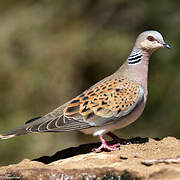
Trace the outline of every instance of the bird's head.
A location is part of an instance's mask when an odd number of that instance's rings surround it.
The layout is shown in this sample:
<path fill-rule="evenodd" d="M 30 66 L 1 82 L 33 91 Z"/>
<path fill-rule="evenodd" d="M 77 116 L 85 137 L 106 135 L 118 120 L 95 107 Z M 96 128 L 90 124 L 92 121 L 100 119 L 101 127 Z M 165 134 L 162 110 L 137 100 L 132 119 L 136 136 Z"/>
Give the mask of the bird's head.
<path fill-rule="evenodd" d="M 135 48 L 138 49 L 145 50 L 151 52 L 152 52 L 157 49 L 164 47 L 170 49 L 171 47 L 166 43 L 165 42 L 162 36 L 159 32 L 151 30 L 149 31 L 145 31 L 140 34 L 137 38 L 135 45 Z"/>

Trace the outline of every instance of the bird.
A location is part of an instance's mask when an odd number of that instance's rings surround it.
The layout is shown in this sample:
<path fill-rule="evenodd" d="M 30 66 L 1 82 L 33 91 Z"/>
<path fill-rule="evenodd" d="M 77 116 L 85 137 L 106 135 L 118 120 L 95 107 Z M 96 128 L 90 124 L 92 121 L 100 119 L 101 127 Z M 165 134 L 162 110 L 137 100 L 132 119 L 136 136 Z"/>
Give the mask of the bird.
<path fill-rule="evenodd" d="M 66 103 L 47 114 L 43 116 L 34 118 L 28 121 L 22 126 L 12 130 L 4 134 L 0 134 L 0 139 L 8 139 L 17 136 L 29 133 L 54 132 L 80 131 L 86 134 L 91 134 L 94 136 L 99 136 L 101 143 L 99 147 L 94 150 L 99 151 L 105 150 L 110 151 L 119 149 L 121 139 L 113 133 L 113 131 L 128 126 L 139 118 L 143 112 L 147 101 L 148 89 L 148 67 L 151 54 L 156 50 L 160 48 L 172 48 L 164 40 L 162 36 L 158 31 L 152 30 L 141 32 L 136 40 L 133 48 L 130 54 L 121 66 L 111 75 L 103 79 Z M 113 144 L 109 145 L 106 141 L 104 135 L 106 134 L 117 141 Z"/>

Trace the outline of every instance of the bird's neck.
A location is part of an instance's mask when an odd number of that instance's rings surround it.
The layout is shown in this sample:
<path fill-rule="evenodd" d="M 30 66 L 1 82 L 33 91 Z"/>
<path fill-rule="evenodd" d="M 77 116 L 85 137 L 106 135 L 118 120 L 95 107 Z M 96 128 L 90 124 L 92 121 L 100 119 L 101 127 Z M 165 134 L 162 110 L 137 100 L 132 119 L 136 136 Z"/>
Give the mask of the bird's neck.
<path fill-rule="evenodd" d="M 124 64 L 118 69 L 119 73 L 119 74 L 123 74 L 128 77 L 132 80 L 133 80 L 139 83 L 143 87 L 146 94 L 147 96 L 147 89 L 148 71 L 149 59 L 151 55 L 151 53 L 146 51 L 139 50 L 133 49 L 133 50 L 128 57 Z"/>

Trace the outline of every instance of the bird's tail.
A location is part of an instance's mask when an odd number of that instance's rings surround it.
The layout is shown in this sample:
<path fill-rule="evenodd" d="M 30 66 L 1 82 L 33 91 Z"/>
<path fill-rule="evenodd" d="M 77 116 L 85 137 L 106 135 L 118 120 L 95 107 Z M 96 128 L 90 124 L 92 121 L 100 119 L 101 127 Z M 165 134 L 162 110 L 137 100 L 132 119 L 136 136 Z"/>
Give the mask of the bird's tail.
<path fill-rule="evenodd" d="M 39 117 L 32 119 L 26 122 L 25 125 L 22 126 L 18 128 L 11 130 L 4 134 L 0 134 L 0 138 L 3 139 L 8 139 L 13 137 L 18 136 L 25 134 L 30 133 L 27 129 L 27 128 L 29 125 L 31 123 L 41 118 L 42 117 Z"/>
<path fill-rule="evenodd" d="M 17 136 L 29 133 L 26 131 L 26 127 L 24 126 L 21 127 L 16 129 L 13 129 L 13 130 L 6 132 L 8 133 L 2 134 L 0 134 L 0 138 L 3 139 L 7 139 Z"/>

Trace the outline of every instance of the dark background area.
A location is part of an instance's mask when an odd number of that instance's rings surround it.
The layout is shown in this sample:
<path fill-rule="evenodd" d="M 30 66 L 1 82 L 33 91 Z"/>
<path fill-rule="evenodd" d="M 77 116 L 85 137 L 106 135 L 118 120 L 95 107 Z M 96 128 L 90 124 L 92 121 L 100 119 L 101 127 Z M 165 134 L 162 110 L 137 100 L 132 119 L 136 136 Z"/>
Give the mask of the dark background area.
<path fill-rule="evenodd" d="M 180 73 L 179 69 L 180 61 L 180 1 L 174 0 L 158 0 L 145 1 L 135 0 L 131 1 L 125 0 L 33 0 L 20 1 L 7 0 L 0 2 L 0 132 L 3 133 L 13 128 L 21 125 L 26 121 L 30 119 L 47 113 L 74 97 L 93 84 L 116 70 L 128 56 L 132 48 L 138 34 L 143 31 L 152 29 L 161 32 L 166 42 L 172 46 L 172 50 L 163 49 L 159 50 L 152 55 L 150 63 L 149 82 L 149 93 L 148 102 L 143 116 L 133 124 L 116 132 L 120 136 L 124 138 L 129 138 L 137 136 L 146 137 L 156 137 L 161 138 L 167 136 L 174 136 L 179 138 L 180 127 L 180 123 L 179 119 L 180 115 Z M 0 165 L 6 165 L 10 163 L 15 163 L 25 158 L 35 158 L 47 155 L 51 155 L 60 150 L 72 146 L 76 146 L 82 143 L 86 143 L 98 141 L 98 138 L 76 132 L 53 134 L 54 133 L 41 134 L 33 134 L 22 136 L 7 140 L 0 140 Z"/>

